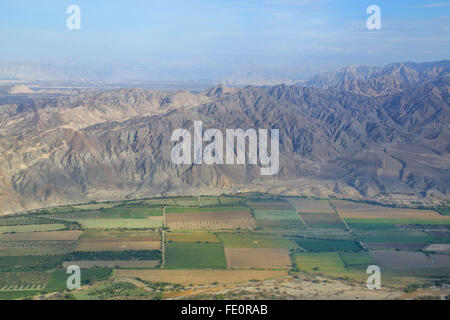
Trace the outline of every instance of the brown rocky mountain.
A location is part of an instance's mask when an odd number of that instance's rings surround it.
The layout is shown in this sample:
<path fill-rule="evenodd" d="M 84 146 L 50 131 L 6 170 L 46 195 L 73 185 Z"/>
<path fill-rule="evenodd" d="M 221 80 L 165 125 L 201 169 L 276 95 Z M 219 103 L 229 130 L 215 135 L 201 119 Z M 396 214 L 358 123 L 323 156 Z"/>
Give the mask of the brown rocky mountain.
<path fill-rule="evenodd" d="M 449 84 L 448 61 L 425 64 L 398 64 L 380 68 L 356 68 L 337 74 L 321 75 L 311 80 L 307 87 L 289 86 L 230 88 L 219 86 L 202 93 L 178 92 L 159 92 L 135 89 L 124 89 L 106 92 L 89 92 L 74 96 L 37 100 L 31 103 L 0 106 L 0 214 L 27 209 L 94 200 L 105 200 L 164 195 L 228 192 L 238 189 L 321 196 L 335 195 L 355 197 L 372 196 L 385 192 L 411 193 L 423 197 L 448 198 L 450 177 Z M 280 128 L 280 172 L 275 176 L 260 176 L 258 167 L 253 165 L 173 165 L 170 154 L 174 143 L 169 140 L 174 129 L 185 128 L 191 132 L 194 120 L 203 120 L 203 128 L 234 129 Z"/>

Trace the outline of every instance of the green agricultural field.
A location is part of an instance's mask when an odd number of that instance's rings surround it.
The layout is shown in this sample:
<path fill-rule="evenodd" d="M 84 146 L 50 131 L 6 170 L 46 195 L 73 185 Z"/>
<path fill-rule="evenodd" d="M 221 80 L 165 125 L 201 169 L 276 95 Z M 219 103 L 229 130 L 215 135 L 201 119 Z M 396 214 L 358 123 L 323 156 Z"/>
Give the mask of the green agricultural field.
<path fill-rule="evenodd" d="M 53 231 L 66 229 L 64 224 L 43 224 L 41 225 L 37 224 L 35 225 L 27 225 L 5 226 L 0 226 L 0 233 L 10 233 L 14 232 L 17 233 L 30 232 L 49 231 Z"/>
<path fill-rule="evenodd" d="M 314 252 L 326 252 L 341 251 L 356 252 L 362 250 L 360 246 L 356 242 L 352 240 L 330 240 L 314 239 L 292 238 L 298 245 L 307 251 Z"/>
<path fill-rule="evenodd" d="M 41 292 L 38 290 L 29 290 L 31 291 L 25 290 L 21 290 L 17 291 L 0 291 L 0 300 L 13 300 L 26 298 L 35 296 L 39 294 Z"/>
<path fill-rule="evenodd" d="M 252 233 L 219 233 L 218 236 L 221 240 L 226 248 L 230 247 L 231 248 L 275 248 L 294 249 L 299 248 L 297 244 L 284 237 L 273 235 L 268 235 Z"/>
<path fill-rule="evenodd" d="M 126 250 L 124 251 L 105 251 L 85 252 L 87 251 L 79 252 L 73 252 L 65 255 L 64 257 L 65 261 L 98 261 L 131 260 L 161 260 L 161 250 Z"/>
<path fill-rule="evenodd" d="M 347 269 L 339 254 L 335 252 L 324 252 L 320 253 L 299 253 L 294 256 L 295 267 L 302 271 L 309 273 L 325 275 L 337 278 L 343 278 L 356 280 L 361 282 L 366 280 L 368 276 L 366 270 L 358 269 Z"/>
<path fill-rule="evenodd" d="M 38 211 L 39 214 L 57 214 L 70 213 L 77 212 L 81 211 L 77 208 L 72 206 L 64 206 L 62 207 L 51 208 L 43 209 Z"/>
<path fill-rule="evenodd" d="M 112 269 L 108 268 L 95 268 L 93 269 L 83 269 L 81 272 L 81 284 L 84 285 L 107 279 L 112 275 Z M 67 280 L 70 275 L 66 273 L 66 270 L 57 270 L 52 274 L 50 279 L 43 292 L 50 292 L 63 291 L 67 290 Z"/>
<path fill-rule="evenodd" d="M 298 268 L 303 271 L 310 271 L 321 272 L 328 273 L 326 272 L 340 273 L 344 273 L 347 271 L 339 253 L 329 252 L 324 253 L 300 253 L 295 255 L 295 262 Z"/>
<path fill-rule="evenodd" d="M 221 244 L 205 243 L 167 243 L 165 251 L 165 266 L 170 269 L 199 269 L 203 268 L 214 269 L 226 269 L 226 262 L 224 250 Z"/>
<path fill-rule="evenodd" d="M 343 240 L 349 240 L 354 238 L 349 231 L 342 229 L 332 229 L 328 228 L 324 229 L 310 229 L 312 228 L 306 229 L 305 228 L 299 229 L 289 229 L 283 228 L 285 229 L 270 229 L 270 232 L 281 235 L 291 237 L 307 238 L 318 239 Z M 258 230 L 255 232 L 262 232 L 262 233 L 266 232 L 265 230 L 259 231 Z"/>
<path fill-rule="evenodd" d="M 358 238 L 365 242 L 385 242 L 390 243 L 394 242 L 409 243 L 427 243 L 433 241 L 433 237 L 421 230 L 405 230 L 402 229 L 398 230 L 361 230 L 357 231 Z"/>
<path fill-rule="evenodd" d="M 10 216 L 0 217 L 0 226 L 8 226 L 27 225 L 31 225 L 40 224 L 38 225 L 47 224 L 54 224 L 55 222 L 54 220 L 41 217 L 30 214 L 25 215 L 15 216 Z"/>
<path fill-rule="evenodd" d="M 248 211 L 250 210 L 246 207 L 240 206 L 225 206 L 221 207 L 201 207 L 203 208 L 195 207 L 166 207 L 166 214 L 177 213 L 185 213 L 206 212 L 213 212 L 234 211 Z"/>
<path fill-rule="evenodd" d="M 381 230 L 396 229 L 396 225 L 391 223 L 380 223 L 382 222 L 372 223 L 368 222 L 369 219 L 359 218 L 346 218 L 345 221 L 351 229 L 368 230 Z"/>
<path fill-rule="evenodd" d="M 366 270 L 369 265 L 373 265 L 377 263 L 375 261 L 370 254 L 366 253 L 341 252 L 339 254 L 346 267 L 349 269 L 362 269 Z"/>
<path fill-rule="evenodd" d="M 92 211 L 87 211 L 75 213 L 63 213 L 56 215 L 54 214 L 47 216 L 54 219 L 67 220 L 73 220 L 89 218 L 92 219 L 147 219 L 150 217 L 159 217 L 163 215 L 163 211 L 162 207 L 154 207 L 150 208 L 142 207 L 134 207 L 128 206 L 122 205 L 124 206 L 117 206 L 112 208 L 108 208 Z"/>
<path fill-rule="evenodd" d="M 376 225 L 380 224 L 385 225 L 397 225 L 395 224 L 402 225 L 450 225 L 450 219 L 448 220 L 440 219 L 442 220 L 434 219 L 409 219 L 387 218 L 345 218 L 345 222 L 352 224 L 361 224 Z"/>
<path fill-rule="evenodd" d="M 215 206 L 220 204 L 217 197 L 216 197 L 201 196 L 197 198 L 198 200 L 198 206 Z"/>
<path fill-rule="evenodd" d="M 217 238 L 215 234 L 208 232 L 169 232 L 171 233 L 166 233 L 166 241 L 169 242 L 176 242 L 191 243 L 195 242 L 210 243 L 219 243 L 219 239 Z"/>
<path fill-rule="evenodd" d="M 84 228 L 91 229 L 145 229 L 158 228 L 162 226 L 162 218 L 157 217 L 153 217 L 150 219 L 109 219 L 83 218 L 75 219 L 77 218 L 72 218 L 68 221 L 74 221 L 80 223 Z"/>
<path fill-rule="evenodd" d="M 5 271 L 28 270 L 50 270 L 56 268 L 61 265 L 64 259 L 62 255 L 46 255 L 44 256 L 14 256 L 0 257 L 0 271 Z"/>
<path fill-rule="evenodd" d="M 137 207 L 121 206 L 119 207 L 107 208 L 96 213 L 96 217 L 100 218 L 113 219 L 146 219 L 150 216 L 154 217 L 155 216 L 163 216 L 163 208 L 147 208 Z"/>
<path fill-rule="evenodd" d="M 225 205 L 240 204 L 245 203 L 245 198 L 236 197 L 232 197 L 222 196 L 217 198 L 219 199 L 218 200 L 219 204 Z"/>

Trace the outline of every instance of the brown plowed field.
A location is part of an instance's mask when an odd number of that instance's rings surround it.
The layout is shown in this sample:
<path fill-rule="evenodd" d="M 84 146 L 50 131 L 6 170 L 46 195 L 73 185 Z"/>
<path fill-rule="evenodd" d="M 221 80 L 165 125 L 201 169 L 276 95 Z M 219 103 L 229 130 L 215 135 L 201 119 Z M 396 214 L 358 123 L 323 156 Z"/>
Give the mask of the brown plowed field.
<path fill-rule="evenodd" d="M 288 251 L 287 249 L 278 249 L 256 248 L 225 248 L 225 253 L 227 261 L 228 267 L 233 268 L 289 268 L 291 264 Z"/>

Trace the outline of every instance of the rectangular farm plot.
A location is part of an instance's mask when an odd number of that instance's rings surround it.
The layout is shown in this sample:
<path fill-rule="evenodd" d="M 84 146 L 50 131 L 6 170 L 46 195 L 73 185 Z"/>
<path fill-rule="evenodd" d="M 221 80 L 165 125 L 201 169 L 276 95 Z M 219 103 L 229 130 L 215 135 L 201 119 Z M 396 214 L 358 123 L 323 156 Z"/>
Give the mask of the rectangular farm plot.
<path fill-rule="evenodd" d="M 332 200 L 333 205 L 334 205 L 342 218 L 347 219 L 373 219 L 369 223 L 378 221 L 386 223 L 390 221 L 395 224 L 450 224 L 450 216 L 444 216 L 432 210 L 425 210 L 407 209 L 386 207 L 340 200 Z"/>
<path fill-rule="evenodd" d="M 120 207 L 107 208 L 95 213 L 97 218 L 118 219 L 147 219 L 148 217 L 159 216 L 163 216 L 163 211 L 162 207 L 160 208 L 131 207 L 125 206 L 118 206 Z"/>
<path fill-rule="evenodd" d="M 59 240 L 72 241 L 78 240 L 82 233 L 82 231 L 76 230 L 72 230 L 68 231 L 63 231 L 41 232 L 20 233 L 10 234 L 0 234 L 0 241 L 55 241 Z"/>
<path fill-rule="evenodd" d="M 62 264 L 64 268 L 66 268 L 72 265 L 75 265 L 81 268 L 86 269 L 101 267 L 114 268 L 152 268 L 156 267 L 160 265 L 160 260 L 141 260 L 137 261 L 115 260 L 101 260 L 97 261 L 93 261 L 67 261 Z"/>
<path fill-rule="evenodd" d="M 339 217 L 335 213 L 330 214 L 326 213 L 300 213 L 301 216 L 306 224 L 307 225 L 312 228 L 337 228 L 342 229 L 346 228 L 345 225 Z"/>
<path fill-rule="evenodd" d="M 292 220 L 296 221 L 297 220 L 301 221 L 299 216 L 298 213 L 292 210 L 255 210 L 254 214 L 256 219 L 261 219 L 282 220 Z"/>
<path fill-rule="evenodd" d="M 63 254 L 74 251 L 78 241 L 67 241 L 63 240 L 59 241 L 52 240 L 48 241 L 37 241 L 35 240 L 31 241 L 25 240 L 23 241 L 0 241 L 0 256 L 6 257 L 15 256 L 24 256 L 45 255 L 43 256 L 52 255 L 56 255 Z"/>
<path fill-rule="evenodd" d="M 0 270 L 4 271 L 21 270 L 45 270 L 54 269 L 60 266 L 63 261 L 64 257 L 63 255 L 54 255 L 36 256 L 29 255 L 25 256 L 8 256 L 0 257 Z"/>
<path fill-rule="evenodd" d="M 345 265 L 340 256 L 339 253 L 328 252 L 326 253 L 301 253 L 296 255 L 295 260 L 298 268 L 303 271 L 324 273 L 346 273 L 347 271 Z"/>
<path fill-rule="evenodd" d="M 290 202 L 295 208 L 297 212 L 308 213 L 334 213 L 334 211 L 327 200 L 302 199 L 293 199 L 288 201 L 290 201 Z"/>
<path fill-rule="evenodd" d="M 366 253 L 341 252 L 339 254 L 346 267 L 349 269 L 359 269 L 366 270 L 368 266 L 376 264 L 375 260 L 374 260 L 370 254 Z"/>
<path fill-rule="evenodd" d="M 244 211 L 236 210 L 228 211 L 224 210 L 218 211 L 211 211 L 212 209 L 208 207 L 209 211 L 177 213 L 166 214 L 165 218 L 166 226 L 173 230 L 194 229 L 239 229 L 237 228 L 246 229 L 253 229 L 255 226 L 254 218 L 248 210 L 242 210 Z"/>
<path fill-rule="evenodd" d="M 277 248 L 292 249 L 299 248 L 297 244 L 284 237 L 273 235 L 269 235 L 250 233 L 228 233 L 224 232 L 217 235 L 221 240 L 226 248 Z"/>
<path fill-rule="evenodd" d="M 145 281 L 158 282 L 167 282 L 177 284 L 182 284 L 187 285 L 191 284 L 198 285 L 207 285 L 216 282 L 220 284 L 226 284 L 241 283 L 253 280 L 257 280 L 261 281 L 274 278 L 285 276 L 288 274 L 288 270 L 160 270 L 129 270 L 121 269 L 115 271 L 115 277 L 119 279 L 128 278 L 139 278 Z"/>
<path fill-rule="evenodd" d="M 421 230 L 358 230 L 356 233 L 359 239 L 366 243 L 413 243 L 424 244 L 433 241 L 433 237 Z"/>
<path fill-rule="evenodd" d="M 81 282 L 81 286 L 95 281 L 99 281 L 108 279 L 111 275 L 113 269 L 107 268 L 95 268 L 91 269 L 87 269 L 82 271 Z M 48 292 L 62 291 L 67 290 L 67 279 L 68 275 L 65 270 L 57 270 L 53 272 L 53 273 L 44 290 Z"/>
<path fill-rule="evenodd" d="M 256 223 L 258 227 L 267 228 L 305 228 L 305 225 L 298 214 L 298 213 L 293 210 L 255 210 L 254 214 L 256 219 Z"/>
<path fill-rule="evenodd" d="M 207 232 L 190 232 L 176 233 L 168 232 L 170 233 L 166 233 L 166 238 L 168 242 L 180 242 L 191 243 L 195 242 L 208 243 L 219 243 L 219 239 L 217 238 L 215 234 Z"/>
<path fill-rule="evenodd" d="M 64 224 L 37 224 L 35 225 L 26 225 L 4 226 L 0 226 L 0 234 L 3 233 L 9 233 L 13 232 L 17 233 L 30 232 L 34 232 L 53 231 L 66 229 Z"/>
<path fill-rule="evenodd" d="M 144 237 L 136 239 L 132 238 L 88 238 L 82 239 L 77 247 L 76 251 L 112 251 L 135 250 L 159 250 L 161 245 L 160 241 L 156 241 L 151 238 L 147 239 Z"/>
<path fill-rule="evenodd" d="M 50 279 L 51 273 L 44 271 L 18 271 L 16 272 L 0 272 L 0 290 L 38 290 L 42 289 L 46 286 Z"/>
<path fill-rule="evenodd" d="M 439 254 L 430 254 L 426 255 L 421 252 L 412 252 L 392 250 L 377 250 L 369 252 L 371 255 L 380 266 L 382 269 L 391 270 L 400 270 L 428 268 L 447 268 L 450 272 L 450 256 Z"/>
<path fill-rule="evenodd" d="M 275 201 L 250 201 L 246 204 L 250 207 L 256 210 L 295 210 L 293 206 L 287 201 L 277 201 L 273 200 Z"/>
<path fill-rule="evenodd" d="M 92 229 L 90 230 L 86 230 L 83 234 L 83 239 L 88 238 L 133 238 L 133 240 L 139 240 L 141 239 L 149 241 L 160 241 L 162 235 L 158 231 L 146 230 L 96 230 Z"/>
<path fill-rule="evenodd" d="M 200 207 L 184 207 L 168 206 L 165 210 L 166 215 L 172 214 L 197 213 L 202 213 L 225 212 L 231 212 L 235 211 L 242 212 L 242 211 L 247 212 L 249 211 L 248 208 L 241 206 L 234 207 L 230 206 L 226 206 Z"/>
<path fill-rule="evenodd" d="M 394 249 L 399 250 L 414 251 L 418 251 L 424 248 L 425 244 L 426 243 L 413 243 L 391 242 L 365 242 L 365 244 L 368 249 L 375 250 L 379 250 Z"/>
<path fill-rule="evenodd" d="M 251 248 L 225 248 L 225 252 L 227 260 L 228 267 L 233 268 L 250 268 L 273 269 L 280 269 L 289 268 L 292 266 L 288 250 L 286 249 Z"/>
<path fill-rule="evenodd" d="M 363 250 L 355 241 L 351 240 L 333 240 L 315 239 L 293 238 L 292 240 L 294 241 L 301 247 L 307 251 L 314 252 L 330 252 L 334 251 L 351 252 L 355 252 Z"/>
<path fill-rule="evenodd" d="M 151 229 L 160 228 L 162 225 L 162 217 L 149 217 L 146 219 L 105 219 L 87 218 L 73 219 L 70 221 L 75 221 L 81 224 L 84 228 L 91 229 L 120 229 L 124 228 L 131 229 Z"/>
<path fill-rule="evenodd" d="M 202 268 L 217 269 L 222 269 L 226 268 L 226 262 L 223 248 L 221 244 L 209 243 L 168 243 L 165 247 L 165 267 L 171 269 L 198 269 Z"/>

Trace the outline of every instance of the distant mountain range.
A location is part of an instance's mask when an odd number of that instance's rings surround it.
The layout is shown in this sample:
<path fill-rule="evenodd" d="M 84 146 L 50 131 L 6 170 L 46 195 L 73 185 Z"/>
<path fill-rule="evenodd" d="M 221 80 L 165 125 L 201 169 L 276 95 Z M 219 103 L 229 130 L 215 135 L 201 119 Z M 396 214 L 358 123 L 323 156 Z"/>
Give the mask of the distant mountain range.
<path fill-rule="evenodd" d="M 214 83 L 221 82 L 233 85 L 272 85 L 281 83 L 292 84 L 300 80 L 305 80 L 324 69 L 316 66 L 268 66 L 264 63 L 254 63 L 234 61 L 219 61 L 215 63 L 211 61 L 161 61 L 157 59 L 155 61 L 139 62 L 90 63 L 56 62 L 52 63 L 36 62 L 0 62 L 0 81 L 40 82 L 44 81 L 51 82 L 117 82 L 124 83 L 128 82 L 169 81 L 199 82 Z"/>
<path fill-rule="evenodd" d="M 283 85 L 259 87 L 229 88 L 221 85 L 200 93 L 181 91 L 162 92 L 137 89 L 123 89 L 104 92 L 90 92 L 68 96 L 33 100 L 29 102 L 0 106 L 0 214 L 32 208 L 96 200 L 107 200 L 162 195 L 208 193 L 253 190 L 296 195 L 367 197 L 390 192 L 413 194 L 419 197 L 448 199 L 450 184 L 450 152 L 449 109 L 450 61 L 430 63 L 399 63 L 381 67 L 349 67 L 338 71 L 318 75 L 299 85 Z M 204 128 L 276 128 L 280 129 L 280 171 L 275 177 L 261 177 L 257 165 L 174 165 L 171 161 L 171 132 L 179 127 L 191 130 L 194 120 L 202 120 Z"/>

